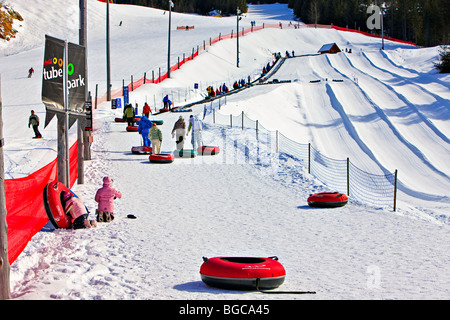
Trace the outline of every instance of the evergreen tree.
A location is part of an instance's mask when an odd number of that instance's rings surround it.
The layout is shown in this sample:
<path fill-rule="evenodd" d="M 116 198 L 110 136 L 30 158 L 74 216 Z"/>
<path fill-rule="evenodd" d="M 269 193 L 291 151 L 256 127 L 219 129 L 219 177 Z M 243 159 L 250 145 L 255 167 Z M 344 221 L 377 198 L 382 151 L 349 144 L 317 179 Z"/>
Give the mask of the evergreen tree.
<path fill-rule="evenodd" d="M 450 47 L 448 46 L 441 46 L 440 53 L 440 62 L 435 64 L 436 69 L 439 70 L 440 73 L 450 73 Z"/>

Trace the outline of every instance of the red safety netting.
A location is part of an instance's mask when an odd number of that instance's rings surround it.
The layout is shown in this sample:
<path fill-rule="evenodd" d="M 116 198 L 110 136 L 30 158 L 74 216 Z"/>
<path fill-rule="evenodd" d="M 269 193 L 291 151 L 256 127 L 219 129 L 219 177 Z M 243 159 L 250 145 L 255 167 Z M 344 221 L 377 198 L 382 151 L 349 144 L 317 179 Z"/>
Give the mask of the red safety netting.
<path fill-rule="evenodd" d="M 332 28 L 339 31 L 343 31 L 357 33 L 367 36 L 371 37 L 380 38 L 381 40 L 381 35 L 372 34 L 370 33 L 357 30 L 353 29 L 338 27 L 333 25 Z M 384 36 L 384 39 L 395 42 L 411 45 L 416 46 L 416 43 L 402 40 L 393 38 L 388 36 Z"/>
<path fill-rule="evenodd" d="M 49 221 L 44 207 L 43 198 L 43 191 L 45 187 L 49 182 L 57 179 L 57 158 L 44 167 L 26 177 L 15 179 L 5 179 L 5 192 L 7 215 L 6 219 L 8 227 L 7 237 L 8 245 L 8 260 L 11 265 L 20 254 L 34 235 L 41 230 L 44 225 Z M 75 142 L 69 150 L 70 164 L 70 184 L 72 187 L 77 178 L 78 168 L 78 159 L 77 154 L 78 142 Z"/>
<path fill-rule="evenodd" d="M 138 88 L 144 84 L 151 83 L 156 84 L 160 83 L 168 78 L 167 72 L 163 74 L 151 79 L 145 75 L 138 80 L 132 82 L 127 85 L 129 92 L 133 91 Z M 190 55 L 186 56 L 181 60 L 175 64 L 170 67 L 170 71 L 172 72 L 177 70 L 185 63 L 192 60 L 198 56 L 200 52 L 204 51 L 204 46 L 198 48 L 198 50 L 194 51 Z M 261 30 L 265 28 L 280 28 L 280 24 L 265 24 L 264 26 L 256 27 L 252 27 L 239 32 L 239 36 L 243 36 L 247 34 L 252 32 Z M 210 39 L 209 43 L 204 45 L 205 48 L 210 46 L 222 40 L 236 38 L 236 33 L 231 33 L 226 35 L 220 35 L 214 39 Z M 119 98 L 119 97 L 123 96 L 123 88 L 111 90 L 111 99 Z M 97 99 L 97 104 L 101 104 L 107 101 L 105 92 L 103 96 Z M 102 2 L 106 2 L 106 0 L 98 0 Z"/>

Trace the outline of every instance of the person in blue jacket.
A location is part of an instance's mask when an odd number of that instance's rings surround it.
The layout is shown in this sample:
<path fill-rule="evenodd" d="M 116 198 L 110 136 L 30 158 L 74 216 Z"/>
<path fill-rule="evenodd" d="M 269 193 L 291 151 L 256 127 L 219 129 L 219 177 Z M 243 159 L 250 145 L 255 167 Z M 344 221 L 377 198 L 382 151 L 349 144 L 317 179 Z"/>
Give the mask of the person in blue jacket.
<path fill-rule="evenodd" d="M 167 94 L 165 97 L 164 95 L 163 101 L 164 109 L 169 109 L 169 97 Z"/>
<path fill-rule="evenodd" d="M 150 147 L 151 145 L 151 143 L 149 137 L 149 131 L 153 124 L 151 120 L 149 120 L 146 116 L 142 116 L 138 126 L 138 132 L 142 135 L 143 141 L 144 146 Z"/>

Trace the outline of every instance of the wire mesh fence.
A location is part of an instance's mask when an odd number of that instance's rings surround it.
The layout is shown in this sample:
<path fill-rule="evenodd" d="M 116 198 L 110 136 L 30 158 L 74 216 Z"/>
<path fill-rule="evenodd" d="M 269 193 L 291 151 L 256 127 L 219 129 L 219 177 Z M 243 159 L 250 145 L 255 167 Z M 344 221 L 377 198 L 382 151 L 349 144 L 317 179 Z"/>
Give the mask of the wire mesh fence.
<path fill-rule="evenodd" d="M 345 193 L 353 199 L 372 206 L 387 208 L 392 207 L 394 211 L 396 210 L 397 172 L 382 174 L 374 174 L 361 170 L 352 163 L 349 158 L 343 160 L 333 159 L 326 156 L 316 149 L 310 143 L 304 144 L 292 140 L 282 134 L 277 130 L 270 130 L 261 125 L 258 120 L 254 120 L 242 113 L 238 115 L 225 115 L 216 111 L 226 104 L 226 97 L 213 101 L 204 106 L 203 119 L 207 122 L 232 128 L 238 128 L 254 130 L 254 135 L 258 141 L 265 141 L 275 153 L 288 155 L 299 162 L 303 166 L 308 169 L 309 173 L 335 191 Z M 247 145 L 248 140 L 243 143 L 236 142 L 236 147 L 239 146 L 244 150 L 246 155 L 252 152 Z"/>

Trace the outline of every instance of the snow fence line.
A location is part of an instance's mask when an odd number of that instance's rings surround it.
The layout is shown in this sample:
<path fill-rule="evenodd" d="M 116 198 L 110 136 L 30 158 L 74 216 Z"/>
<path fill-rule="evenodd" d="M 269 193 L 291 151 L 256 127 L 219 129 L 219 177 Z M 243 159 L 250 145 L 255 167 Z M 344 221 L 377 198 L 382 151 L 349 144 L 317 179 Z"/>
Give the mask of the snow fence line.
<path fill-rule="evenodd" d="M 242 129 L 255 130 L 254 134 L 258 142 L 267 143 L 270 147 L 269 149 L 279 156 L 283 155 L 288 156 L 300 162 L 301 165 L 307 168 L 308 172 L 323 183 L 339 192 L 345 193 L 353 199 L 372 206 L 387 208 L 391 207 L 396 211 L 397 177 L 397 170 L 393 173 L 387 172 L 384 174 L 373 174 L 360 169 L 351 162 L 349 158 L 343 160 L 333 159 L 323 155 L 320 151 L 313 147 L 311 143 L 303 144 L 292 140 L 280 133 L 278 130 L 272 131 L 265 128 L 260 124 L 258 120 L 254 120 L 245 115 L 243 111 L 239 116 L 228 115 L 224 115 L 216 111 L 226 104 L 226 97 L 204 104 L 203 120 L 209 123 L 226 126 L 233 128 L 237 127 Z"/>

